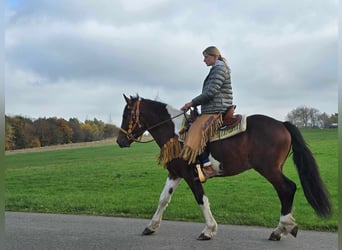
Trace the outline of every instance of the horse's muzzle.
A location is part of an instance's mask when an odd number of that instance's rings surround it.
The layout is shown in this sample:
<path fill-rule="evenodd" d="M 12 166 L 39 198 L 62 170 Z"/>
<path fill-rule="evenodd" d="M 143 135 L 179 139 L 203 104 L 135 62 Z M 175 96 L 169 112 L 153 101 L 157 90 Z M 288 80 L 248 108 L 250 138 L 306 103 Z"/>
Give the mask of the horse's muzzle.
<path fill-rule="evenodd" d="M 117 143 L 121 148 L 126 147 L 130 147 L 131 142 L 130 141 L 127 137 L 126 135 L 119 135 L 116 142 L 117 142 Z"/>

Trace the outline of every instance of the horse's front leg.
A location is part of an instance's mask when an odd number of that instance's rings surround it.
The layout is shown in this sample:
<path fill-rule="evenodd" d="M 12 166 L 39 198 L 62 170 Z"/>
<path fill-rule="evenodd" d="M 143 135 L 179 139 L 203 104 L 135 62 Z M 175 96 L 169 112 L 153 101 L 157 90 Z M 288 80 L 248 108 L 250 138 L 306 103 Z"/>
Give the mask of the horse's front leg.
<path fill-rule="evenodd" d="M 165 184 L 164 188 L 160 196 L 158 207 L 150 222 L 143 232 L 143 235 L 149 235 L 153 233 L 159 228 L 162 218 L 164 212 L 169 203 L 174 192 L 178 186 L 179 182 L 180 182 L 181 178 L 173 179 L 169 177 L 168 177 Z"/>
<path fill-rule="evenodd" d="M 210 240 L 217 232 L 217 223 L 212 214 L 210 207 L 209 201 L 207 197 L 204 193 L 203 187 L 201 183 L 199 181 L 195 181 L 190 176 L 189 180 L 186 180 L 194 195 L 196 200 L 200 207 L 204 216 L 206 224 L 205 228 L 202 231 L 199 237 L 198 236 L 198 240 Z"/>
<path fill-rule="evenodd" d="M 206 225 L 200 236 L 199 235 L 198 240 L 210 240 L 217 232 L 217 223 L 212 214 L 211 211 L 208 198 L 204 195 L 203 196 L 202 201 L 203 199 L 203 204 L 200 204 L 206 223 Z"/>

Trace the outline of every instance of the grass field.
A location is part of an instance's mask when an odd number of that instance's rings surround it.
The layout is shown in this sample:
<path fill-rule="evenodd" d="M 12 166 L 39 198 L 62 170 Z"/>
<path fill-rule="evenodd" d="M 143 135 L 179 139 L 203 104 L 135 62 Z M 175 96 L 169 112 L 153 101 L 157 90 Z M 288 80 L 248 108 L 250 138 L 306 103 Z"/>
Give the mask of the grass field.
<path fill-rule="evenodd" d="M 134 144 L 129 148 L 121 149 L 116 145 L 101 145 L 37 152 L 13 153 L 5 155 L 6 172 L 6 211 L 13 211 L 80 214 L 151 218 L 156 208 L 160 194 L 166 179 L 167 171 L 156 163 L 156 157 L 159 151 L 155 143 L 143 144 Z M 262 177 L 253 170 L 233 177 L 211 179 L 203 185 L 210 201 L 212 212 L 218 223 L 229 224 L 254 225 L 270 227 L 276 227 L 280 216 L 280 203 L 273 187 Z M 319 218 L 307 202 L 303 194 L 296 170 L 290 158 L 286 161 L 285 174 L 296 183 L 298 188 L 294 203 L 294 215 L 300 228 L 325 231 L 337 231 L 338 189 L 337 175 L 338 168 L 337 146 L 338 142 L 337 129 L 326 129 L 324 130 L 303 130 L 302 132 L 319 165 L 322 178 L 326 184 L 331 196 L 334 212 L 332 217 L 328 219 Z M 204 221 L 200 210 L 185 182 L 182 181 L 165 213 L 164 219 L 200 222 Z"/>

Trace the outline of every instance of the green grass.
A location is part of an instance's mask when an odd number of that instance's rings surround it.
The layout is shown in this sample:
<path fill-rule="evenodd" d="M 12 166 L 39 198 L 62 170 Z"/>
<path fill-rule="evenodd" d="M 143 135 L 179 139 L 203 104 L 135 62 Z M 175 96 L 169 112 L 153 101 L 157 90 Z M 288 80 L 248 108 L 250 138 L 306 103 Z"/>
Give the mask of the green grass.
<path fill-rule="evenodd" d="M 156 157 L 159 151 L 155 143 L 148 144 L 133 144 L 131 148 L 120 149 L 117 145 L 89 147 L 6 155 L 5 159 L 6 169 L 6 211 L 14 211 L 79 214 L 151 218 L 156 209 L 160 193 L 164 185 L 168 172 L 156 163 Z M 280 214 L 280 203 L 274 189 L 266 180 L 253 170 L 233 177 L 211 179 L 204 186 L 206 193 L 210 200 L 212 212 L 218 223 L 227 224 L 256 225 L 260 226 L 273 227 L 277 226 Z M 284 173 L 296 183 L 298 188 L 294 203 L 294 216 L 302 229 L 307 229 L 327 231 L 337 231 L 338 204 L 337 177 L 337 145 L 338 141 L 337 129 L 327 129 L 325 130 L 303 130 L 302 132 L 312 151 L 320 167 L 320 173 L 330 193 L 334 211 L 332 217 L 328 219 L 322 219 L 317 216 L 304 197 L 296 170 L 290 158 L 286 162 Z M 181 182 L 172 199 L 163 219 L 201 222 L 204 220 L 200 210 L 185 182 Z"/>

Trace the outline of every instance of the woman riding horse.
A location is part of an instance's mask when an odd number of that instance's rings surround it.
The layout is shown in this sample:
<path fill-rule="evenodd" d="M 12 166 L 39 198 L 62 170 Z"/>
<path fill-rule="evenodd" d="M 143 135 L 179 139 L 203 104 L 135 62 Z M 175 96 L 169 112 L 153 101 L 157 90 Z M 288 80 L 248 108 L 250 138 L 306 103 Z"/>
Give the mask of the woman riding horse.
<path fill-rule="evenodd" d="M 225 113 L 232 105 L 233 95 L 231 83 L 230 70 L 226 62 L 225 58 L 222 57 L 220 52 L 215 46 L 210 46 L 203 51 L 204 62 L 211 67 L 210 71 L 204 81 L 202 89 L 202 93 L 183 106 L 181 110 L 186 111 L 191 107 L 195 107 L 201 105 L 201 111 L 202 115 L 198 117 L 191 126 L 188 132 L 188 135 L 184 143 L 183 149 L 180 156 L 190 164 L 195 163 L 198 156 L 203 168 L 206 179 L 217 175 L 217 174 L 209 160 L 209 155 L 205 148 L 209 138 L 211 137 L 222 124 L 222 113 Z M 197 171 L 201 171 L 199 167 Z"/>

